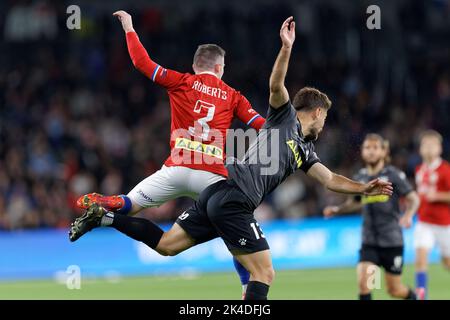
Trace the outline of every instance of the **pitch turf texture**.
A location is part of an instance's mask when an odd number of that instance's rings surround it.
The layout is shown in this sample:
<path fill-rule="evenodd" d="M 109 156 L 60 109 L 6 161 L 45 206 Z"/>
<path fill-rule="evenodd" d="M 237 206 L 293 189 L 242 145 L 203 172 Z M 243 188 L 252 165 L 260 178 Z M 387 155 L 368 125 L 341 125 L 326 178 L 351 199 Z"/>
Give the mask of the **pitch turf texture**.
<path fill-rule="evenodd" d="M 132 277 L 109 279 L 87 279 L 82 281 L 80 290 L 69 290 L 65 285 L 52 280 L 5 282 L 0 282 L 0 299 L 172 299 L 229 299 L 236 300 L 241 298 L 241 288 L 236 274 L 231 273 L 212 273 L 186 277 Z M 275 282 L 270 290 L 269 299 L 354 299 L 357 295 L 355 270 L 351 268 L 341 269 L 323 269 L 278 271 Z M 446 271 L 439 265 L 433 265 L 430 269 L 429 286 L 430 290 L 429 299 L 450 299 L 450 272 Z M 403 281 L 409 285 L 414 285 L 414 272 L 412 266 L 406 266 Z M 384 281 L 382 281 L 381 289 L 373 291 L 373 299 L 390 299 L 385 290 Z"/>

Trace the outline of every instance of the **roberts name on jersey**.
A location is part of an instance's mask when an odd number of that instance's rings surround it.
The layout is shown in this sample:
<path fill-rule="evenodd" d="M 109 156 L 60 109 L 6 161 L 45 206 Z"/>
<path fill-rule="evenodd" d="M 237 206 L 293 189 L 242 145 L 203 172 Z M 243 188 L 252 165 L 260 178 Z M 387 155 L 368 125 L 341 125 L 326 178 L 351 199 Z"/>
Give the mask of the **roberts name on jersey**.
<path fill-rule="evenodd" d="M 222 99 L 223 100 L 227 100 L 227 91 L 221 89 L 216 87 L 212 87 L 204 84 L 198 81 L 194 81 L 192 88 L 193 89 L 201 93 L 206 94 L 213 97 Z"/>

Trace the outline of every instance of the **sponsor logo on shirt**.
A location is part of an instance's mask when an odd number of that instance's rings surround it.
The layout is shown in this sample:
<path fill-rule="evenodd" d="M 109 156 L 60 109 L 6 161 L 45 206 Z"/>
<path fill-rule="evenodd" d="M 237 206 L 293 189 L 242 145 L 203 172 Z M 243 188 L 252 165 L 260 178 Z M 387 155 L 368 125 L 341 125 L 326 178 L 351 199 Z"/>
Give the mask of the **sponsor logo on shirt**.
<path fill-rule="evenodd" d="M 138 194 L 142 196 L 145 199 L 150 202 L 153 202 L 153 199 L 147 195 L 140 189 L 138 190 Z"/>
<path fill-rule="evenodd" d="M 376 195 L 372 196 L 363 196 L 362 198 L 362 202 L 363 204 L 380 203 L 388 202 L 389 200 L 389 196 L 387 195 Z"/>
<path fill-rule="evenodd" d="M 223 159 L 223 151 L 221 148 L 214 145 L 205 144 L 198 141 L 193 141 L 189 139 L 185 138 L 179 138 L 181 137 L 175 139 L 175 148 L 176 148 L 197 152 L 221 159 Z"/>
<path fill-rule="evenodd" d="M 297 168 L 301 168 L 300 167 L 302 164 L 302 160 L 300 154 L 299 149 L 297 145 L 294 140 L 289 140 L 285 142 L 289 147 L 293 153 L 295 160 L 295 161 L 297 164 Z"/>

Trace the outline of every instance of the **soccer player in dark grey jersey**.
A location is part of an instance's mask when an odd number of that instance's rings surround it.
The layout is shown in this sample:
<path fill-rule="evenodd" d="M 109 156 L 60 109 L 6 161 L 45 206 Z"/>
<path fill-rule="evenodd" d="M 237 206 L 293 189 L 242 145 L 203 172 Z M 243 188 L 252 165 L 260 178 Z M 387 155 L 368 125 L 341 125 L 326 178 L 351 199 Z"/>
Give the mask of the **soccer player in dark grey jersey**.
<path fill-rule="evenodd" d="M 284 181 L 286 177 L 300 169 L 333 191 L 352 194 L 381 195 L 392 195 L 392 183 L 375 179 L 366 183 L 360 183 L 331 172 L 328 168 L 321 164 L 315 153 L 313 144 L 324 126 L 326 116 L 331 103 L 326 95 L 315 89 L 304 88 L 298 92 L 291 103 L 284 82 L 288 67 L 288 63 L 295 37 L 295 24 L 291 16 L 283 24 L 280 31 L 282 47 L 274 65 L 270 80 L 270 88 L 269 109 L 266 124 L 256 142 L 250 147 L 245 160 L 228 167 L 230 171 L 230 179 L 217 182 L 203 191 L 193 206 L 180 215 L 176 222 L 169 231 L 165 232 L 152 222 L 144 219 L 111 213 L 95 204 L 91 206 L 78 222 L 76 230 L 81 235 L 98 226 L 111 226 L 136 240 L 141 241 L 162 255 L 175 255 L 193 246 L 219 237 L 223 239 L 229 250 L 250 273 L 250 277 L 245 296 L 247 300 L 267 299 L 268 290 L 274 276 L 269 246 L 252 213 L 267 193 L 271 191 Z M 266 145 L 276 145 L 280 148 L 272 148 L 269 159 L 274 166 L 266 167 L 254 157 L 255 153 L 264 153 Z"/>
<path fill-rule="evenodd" d="M 388 293 L 393 297 L 407 299 L 415 299 L 415 293 L 400 281 L 403 265 L 403 240 L 402 227 L 410 228 L 412 219 L 419 205 L 419 197 L 408 181 L 404 173 L 392 165 L 388 165 L 389 149 L 388 143 L 379 134 L 368 134 L 363 143 L 361 151 L 363 160 L 366 166 L 355 175 L 354 179 L 363 183 L 375 178 L 392 182 L 394 189 L 394 194 L 390 197 L 384 195 L 376 196 L 351 197 L 343 204 L 339 206 L 332 206 L 324 208 L 324 215 L 328 217 L 339 214 L 362 210 L 363 219 L 362 238 L 362 246 L 360 252 L 360 260 L 357 268 L 359 292 L 359 298 L 363 300 L 371 300 L 371 280 L 378 271 L 373 265 L 384 267 L 385 273 L 385 278 Z M 403 216 L 400 210 L 399 203 L 401 196 L 406 198 L 406 208 Z"/>

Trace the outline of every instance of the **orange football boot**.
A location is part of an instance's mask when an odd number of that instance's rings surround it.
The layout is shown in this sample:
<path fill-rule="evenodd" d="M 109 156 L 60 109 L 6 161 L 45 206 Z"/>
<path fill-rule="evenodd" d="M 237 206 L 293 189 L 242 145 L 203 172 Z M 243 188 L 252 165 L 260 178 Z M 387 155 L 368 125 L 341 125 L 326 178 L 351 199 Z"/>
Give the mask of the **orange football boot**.
<path fill-rule="evenodd" d="M 90 207 L 91 205 L 95 203 L 104 208 L 110 211 L 115 211 L 120 209 L 125 205 L 124 199 L 120 196 L 115 195 L 111 196 L 106 196 L 96 193 L 91 193 L 81 196 L 77 201 L 77 205 L 79 208 L 86 209 Z"/>

